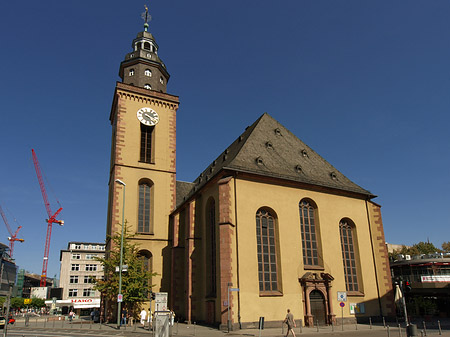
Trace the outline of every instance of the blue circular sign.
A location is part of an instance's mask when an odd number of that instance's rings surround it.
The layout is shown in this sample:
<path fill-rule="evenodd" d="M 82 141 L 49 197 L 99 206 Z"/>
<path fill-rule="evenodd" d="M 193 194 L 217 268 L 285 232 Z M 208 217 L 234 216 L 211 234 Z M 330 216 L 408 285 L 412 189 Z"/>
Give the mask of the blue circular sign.
<path fill-rule="evenodd" d="M 340 302 L 339 306 L 340 304 L 340 307 L 344 307 L 345 306 L 345 302 Z"/>

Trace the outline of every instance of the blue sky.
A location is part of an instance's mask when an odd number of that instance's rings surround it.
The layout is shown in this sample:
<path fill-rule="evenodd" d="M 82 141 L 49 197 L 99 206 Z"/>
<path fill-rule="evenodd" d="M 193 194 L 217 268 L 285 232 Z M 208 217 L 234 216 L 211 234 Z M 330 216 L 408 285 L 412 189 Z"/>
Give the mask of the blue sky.
<path fill-rule="evenodd" d="M 359 1 L 240 0 L 218 1 L 203 0 L 105 1 L 25 1 L 4 1 L 0 3 L 0 62 L 2 66 L 0 130 L 1 158 L 0 202 L 14 228 L 12 213 L 23 227 L 19 234 L 26 242 L 16 243 L 14 255 L 19 266 L 33 272 L 41 273 L 46 229 L 46 214 L 31 156 L 31 148 L 35 149 L 47 180 L 47 190 L 54 212 L 60 200 L 65 227 L 53 226 L 48 275 L 59 274 L 59 251 L 66 248 L 69 241 L 101 242 L 105 239 L 111 129 L 108 119 L 120 62 L 131 49 L 131 41 L 144 26 L 140 15 L 147 2 L 153 19 L 149 27 L 160 47 L 159 53 L 171 75 L 167 92 L 181 97 L 177 120 L 177 180 L 191 181 L 249 125 L 266 111 L 353 181 L 377 195 L 376 202 L 381 204 L 386 240 L 391 243 L 411 244 L 428 239 L 437 246 L 450 239 L 449 221 L 450 151 L 449 115 L 450 107 L 450 1 Z M 0 242 L 8 243 L 6 226 L 0 225 Z"/>

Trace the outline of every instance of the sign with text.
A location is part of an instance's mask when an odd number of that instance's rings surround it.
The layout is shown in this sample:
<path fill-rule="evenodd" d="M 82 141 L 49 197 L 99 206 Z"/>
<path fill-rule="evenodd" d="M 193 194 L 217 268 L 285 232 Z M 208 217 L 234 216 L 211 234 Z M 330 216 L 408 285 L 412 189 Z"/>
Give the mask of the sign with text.
<path fill-rule="evenodd" d="M 167 311 L 167 305 L 168 293 L 166 292 L 159 292 L 155 294 L 155 307 L 156 311 Z"/>
<path fill-rule="evenodd" d="M 421 282 L 450 282 L 450 275 L 429 275 L 427 276 L 421 276 Z"/>

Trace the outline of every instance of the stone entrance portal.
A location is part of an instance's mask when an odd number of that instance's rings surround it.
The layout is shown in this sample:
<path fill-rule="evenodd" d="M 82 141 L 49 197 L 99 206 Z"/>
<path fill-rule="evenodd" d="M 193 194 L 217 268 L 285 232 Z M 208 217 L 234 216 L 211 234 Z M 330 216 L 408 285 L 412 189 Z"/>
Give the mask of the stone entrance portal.
<path fill-rule="evenodd" d="M 335 323 L 335 314 L 333 314 L 331 288 L 331 283 L 334 279 L 329 273 L 315 273 L 309 272 L 299 279 L 300 284 L 301 283 L 303 292 L 305 319 L 305 324 L 308 326 L 314 326 L 317 322 L 321 325 Z"/>

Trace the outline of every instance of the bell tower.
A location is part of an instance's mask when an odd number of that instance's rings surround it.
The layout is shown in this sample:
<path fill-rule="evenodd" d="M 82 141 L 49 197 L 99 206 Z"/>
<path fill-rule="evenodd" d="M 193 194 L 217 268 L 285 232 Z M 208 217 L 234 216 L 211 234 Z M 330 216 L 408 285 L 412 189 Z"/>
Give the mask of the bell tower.
<path fill-rule="evenodd" d="M 148 269 L 159 274 L 150 281 L 154 285 L 152 292 L 167 291 L 168 287 L 163 278 L 163 258 L 166 254 L 168 243 L 169 213 L 174 209 L 176 200 L 175 190 L 176 182 L 176 114 L 179 104 L 179 97 L 167 93 L 167 83 L 170 76 L 158 53 L 159 48 L 153 36 L 148 30 L 149 15 L 147 8 L 143 16 L 145 21 L 144 28 L 132 42 L 132 50 L 120 64 L 119 74 L 121 81 L 116 83 L 110 118 L 112 129 L 112 138 L 109 183 L 107 230 L 108 237 L 121 232 L 122 213 L 129 232 L 135 235 L 133 239 L 139 246 L 139 253 Z M 107 251 L 111 248 L 112 241 L 107 240 Z"/>

